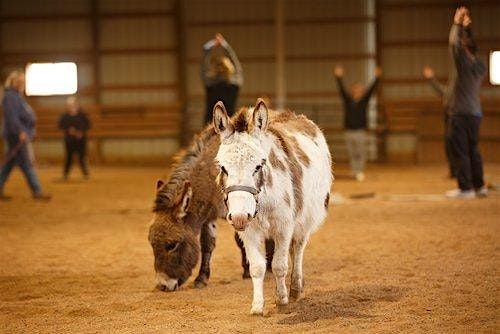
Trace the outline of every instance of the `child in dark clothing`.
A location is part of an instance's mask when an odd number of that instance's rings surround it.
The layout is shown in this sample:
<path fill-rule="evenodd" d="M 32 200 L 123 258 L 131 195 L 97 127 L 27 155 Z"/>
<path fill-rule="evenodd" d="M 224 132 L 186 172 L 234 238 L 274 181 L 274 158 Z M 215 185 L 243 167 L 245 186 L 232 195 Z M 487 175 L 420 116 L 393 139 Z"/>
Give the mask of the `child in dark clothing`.
<path fill-rule="evenodd" d="M 80 166 L 85 179 L 89 178 L 88 165 L 86 155 L 86 150 L 87 138 L 86 134 L 90 127 L 90 121 L 87 115 L 83 112 L 78 103 L 76 97 L 69 97 L 67 100 L 67 111 L 60 117 L 59 124 L 59 128 L 64 131 L 64 136 L 66 155 L 66 159 L 63 174 L 63 178 L 67 181 L 72 163 L 73 156 L 76 152 L 79 157 Z"/>

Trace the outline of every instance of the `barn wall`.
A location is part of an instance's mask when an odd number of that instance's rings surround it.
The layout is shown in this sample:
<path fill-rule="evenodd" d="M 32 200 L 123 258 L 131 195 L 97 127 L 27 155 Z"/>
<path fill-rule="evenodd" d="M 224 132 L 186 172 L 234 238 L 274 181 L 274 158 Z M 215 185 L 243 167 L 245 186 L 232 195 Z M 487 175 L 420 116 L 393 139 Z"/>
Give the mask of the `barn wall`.
<path fill-rule="evenodd" d="M 97 0 L 50 0 L 46 1 L 30 0 L 14 1 L 0 0 L 1 26 L 1 49 L 0 64 L 3 74 L 14 68 L 23 68 L 26 62 L 67 60 L 76 62 L 78 67 L 79 95 L 82 105 L 87 107 L 97 104 L 113 107 L 153 105 L 157 106 L 178 104 L 178 35 L 176 29 L 175 0 L 169 0 Z M 92 155 L 104 154 L 115 159 L 131 157 L 134 161 L 139 156 L 154 157 L 171 155 L 179 145 L 178 136 L 161 138 L 133 140 L 124 137 L 116 138 L 104 136 L 94 140 L 97 144 L 90 147 Z M 51 139 L 42 139 L 35 145 L 39 158 L 51 160 L 62 152 L 62 148 Z M 29 99 L 33 106 L 42 113 L 49 108 L 59 109 L 64 107 L 65 96 L 57 97 L 35 97 Z M 94 147 L 99 147 L 99 152 L 95 152 Z M 182 112 L 177 108 L 176 113 Z M 97 158 L 105 161 L 104 157 Z"/>
<path fill-rule="evenodd" d="M 72 60 L 78 64 L 80 101 L 85 106 L 103 105 L 127 112 L 135 107 L 156 106 L 169 115 L 165 127 L 177 129 L 161 136 L 155 133 L 131 140 L 125 136 L 96 138 L 91 146 L 96 156 L 107 155 L 113 158 L 99 157 L 102 161 L 126 158 L 163 157 L 173 152 L 179 145 L 181 137 L 188 138 L 203 126 L 204 92 L 200 78 L 201 45 L 217 32 L 221 32 L 236 50 L 243 65 L 245 80 L 239 100 L 239 105 L 251 105 L 259 95 L 275 99 L 276 77 L 274 20 L 275 8 L 272 0 L 36 0 L 0 0 L 0 69 L 3 75 L 11 69 L 24 66 L 26 62 Z M 439 101 L 421 75 L 421 66 L 428 64 L 435 68 L 438 78 L 445 82 L 450 67 L 446 42 L 456 0 L 285 0 L 285 78 L 288 107 L 311 117 L 324 129 L 337 161 L 345 160 L 346 154 L 342 134 L 342 108 L 332 73 L 335 63 L 342 63 L 346 70 L 346 84 L 355 81 L 370 82 L 376 61 L 383 65 L 384 77 L 370 108 L 370 155 L 372 159 L 386 157 L 390 160 L 421 161 L 442 160 L 440 129 L 427 126 L 432 122 L 440 122 L 440 117 L 419 116 L 428 108 L 439 108 Z M 500 9 L 499 1 L 470 1 L 476 34 L 483 59 L 491 49 L 500 49 L 500 31 L 497 26 Z M 487 124 L 497 124 L 499 88 L 484 83 L 482 94 L 488 106 Z M 40 113 L 63 107 L 65 97 L 41 97 L 29 99 Z M 53 158 L 60 154 L 61 147 L 51 137 L 36 144 L 38 156 Z M 497 131 L 492 129 L 483 141 L 486 152 L 493 152 L 499 141 Z M 487 153 L 485 157 L 487 162 L 497 155 Z M 422 129 L 434 128 L 433 133 L 421 133 Z M 430 106 L 411 102 L 427 100 Z"/>

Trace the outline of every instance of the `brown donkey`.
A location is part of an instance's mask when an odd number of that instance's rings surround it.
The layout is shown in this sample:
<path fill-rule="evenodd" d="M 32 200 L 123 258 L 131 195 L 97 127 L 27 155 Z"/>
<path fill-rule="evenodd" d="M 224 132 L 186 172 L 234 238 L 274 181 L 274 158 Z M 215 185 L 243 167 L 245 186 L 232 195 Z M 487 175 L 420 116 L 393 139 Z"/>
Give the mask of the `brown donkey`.
<path fill-rule="evenodd" d="M 226 210 L 221 189 L 215 182 L 215 178 L 218 173 L 214 160 L 221 141 L 211 125 L 205 129 L 201 134 L 195 137 L 189 148 L 179 153 L 173 166 L 167 182 L 158 181 L 154 210 L 155 216 L 149 232 L 149 241 L 152 247 L 155 259 L 154 266 L 156 274 L 157 288 L 164 291 L 173 291 L 183 284 L 190 276 L 199 259 L 201 250 L 201 264 L 198 276 L 195 280 L 195 287 L 201 288 L 206 286 L 210 275 L 210 261 L 215 245 L 217 231 L 216 224 L 216 218 L 225 218 Z M 243 244 L 236 233 L 235 238 L 242 253 L 243 278 L 249 278 L 249 268 Z M 269 240 L 266 244 L 269 267 L 272 259 L 273 249 L 273 242 Z"/>

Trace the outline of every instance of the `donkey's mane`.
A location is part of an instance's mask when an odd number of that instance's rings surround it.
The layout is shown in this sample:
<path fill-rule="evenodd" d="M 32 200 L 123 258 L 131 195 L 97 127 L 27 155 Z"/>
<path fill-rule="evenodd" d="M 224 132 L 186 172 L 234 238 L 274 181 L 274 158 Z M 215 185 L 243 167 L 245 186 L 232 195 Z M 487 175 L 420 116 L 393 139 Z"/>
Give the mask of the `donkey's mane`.
<path fill-rule="evenodd" d="M 278 140 L 281 140 L 277 132 L 282 132 L 283 125 L 291 131 L 299 132 L 311 138 L 315 138 L 318 132 L 320 131 L 318 127 L 305 116 L 301 114 L 297 114 L 288 109 L 280 111 L 271 109 L 268 109 L 269 117 L 268 132 L 276 136 Z M 249 108 L 242 108 L 230 119 L 232 120 L 235 132 L 245 132 L 252 131 L 251 126 L 251 120 L 254 110 L 253 106 Z"/>
<path fill-rule="evenodd" d="M 182 190 L 185 182 L 188 181 L 194 166 L 199 160 L 207 142 L 211 138 L 216 134 L 212 126 L 207 126 L 201 133 L 195 136 L 188 148 L 180 149 L 173 158 L 173 163 L 167 181 L 157 192 L 153 210 L 155 212 L 172 209 L 171 208 L 176 204 L 175 201 Z"/>

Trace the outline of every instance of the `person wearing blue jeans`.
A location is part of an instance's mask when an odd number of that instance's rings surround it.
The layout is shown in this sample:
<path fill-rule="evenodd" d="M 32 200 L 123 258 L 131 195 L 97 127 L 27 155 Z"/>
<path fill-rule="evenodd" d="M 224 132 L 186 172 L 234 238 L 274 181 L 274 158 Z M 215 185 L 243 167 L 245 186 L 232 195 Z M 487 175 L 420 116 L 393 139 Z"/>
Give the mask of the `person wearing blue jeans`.
<path fill-rule="evenodd" d="M 11 199 L 3 193 L 4 186 L 14 166 L 18 165 L 21 169 L 31 189 L 34 199 L 41 200 L 49 200 L 51 196 L 42 192 L 39 180 L 35 169 L 33 165 L 33 152 L 31 144 L 35 131 L 35 125 L 36 119 L 33 111 L 22 95 L 25 87 L 25 81 L 24 74 L 19 71 L 13 71 L 8 75 L 5 85 L 4 96 L 2 100 L 3 118 L 3 137 L 6 145 L 6 152 L 4 160 L 0 168 L 0 200 L 6 200 Z"/>

